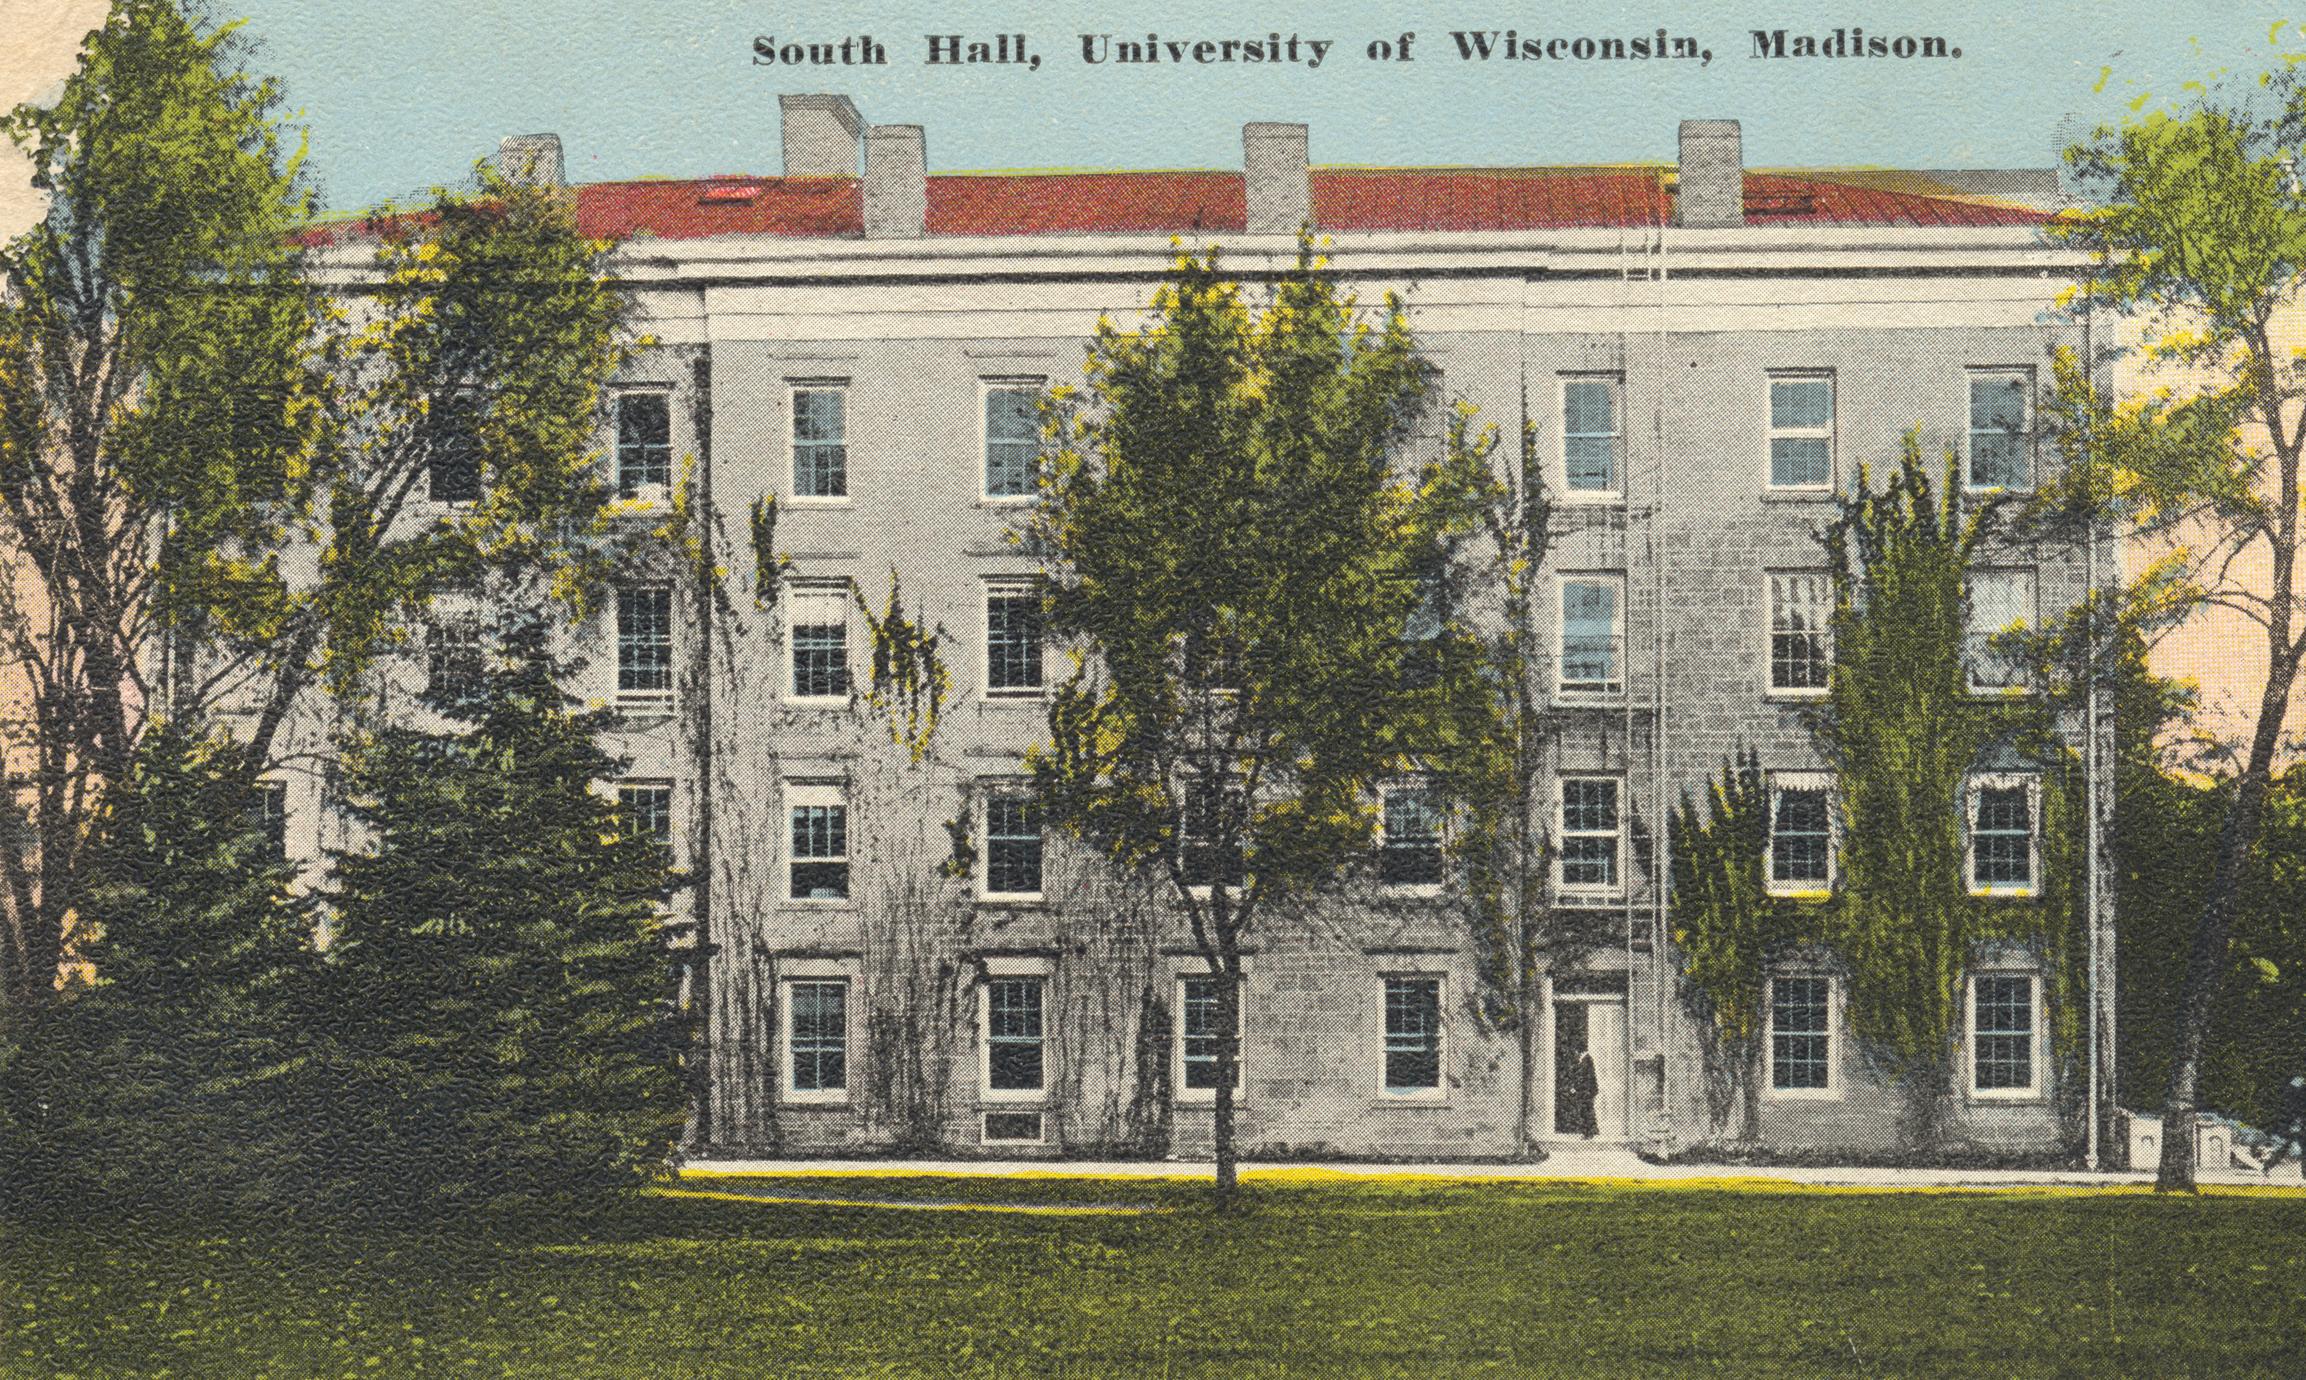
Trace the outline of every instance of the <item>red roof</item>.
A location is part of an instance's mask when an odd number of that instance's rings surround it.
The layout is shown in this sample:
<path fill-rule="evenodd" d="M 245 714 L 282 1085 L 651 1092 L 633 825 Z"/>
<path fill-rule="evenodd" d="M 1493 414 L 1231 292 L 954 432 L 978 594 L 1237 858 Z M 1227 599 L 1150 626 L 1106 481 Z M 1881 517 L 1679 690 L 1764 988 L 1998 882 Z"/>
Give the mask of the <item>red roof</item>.
<path fill-rule="evenodd" d="M 1667 169 L 1621 168 L 1312 169 L 1313 223 L 1324 231 L 1502 231 L 1651 225 L 1670 221 L 1674 198 Z M 1236 171 L 943 173 L 927 178 L 927 230 L 932 235 L 1019 235 L 1065 233 L 1240 233 L 1245 223 L 1243 176 Z M 862 236 L 861 183 L 848 177 L 789 178 L 737 175 L 688 180 L 651 180 L 586 184 L 575 188 L 580 229 L 598 238 L 693 239 L 727 235 L 836 238 Z M 2039 225 L 2053 218 L 2053 211 L 1961 193 L 1917 177 L 1748 172 L 1745 193 L 1749 223 L 1965 227 Z M 334 233 L 360 233 L 359 221 Z"/>

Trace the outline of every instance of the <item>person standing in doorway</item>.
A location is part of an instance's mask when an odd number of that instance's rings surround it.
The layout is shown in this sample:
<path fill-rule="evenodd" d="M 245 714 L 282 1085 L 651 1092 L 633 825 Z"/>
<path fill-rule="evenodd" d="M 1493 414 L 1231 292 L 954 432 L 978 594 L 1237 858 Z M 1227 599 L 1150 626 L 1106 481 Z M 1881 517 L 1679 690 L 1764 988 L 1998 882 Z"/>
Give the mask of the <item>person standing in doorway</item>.
<path fill-rule="evenodd" d="M 1597 1112 L 1598 1076 L 1590 1050 L 1580 1052 L 1577 1064 L 1571 1073 L 1569 1089 L 1574 1132 L 1586 1138 L 1594 1138 L 1598 1132 Z"/>

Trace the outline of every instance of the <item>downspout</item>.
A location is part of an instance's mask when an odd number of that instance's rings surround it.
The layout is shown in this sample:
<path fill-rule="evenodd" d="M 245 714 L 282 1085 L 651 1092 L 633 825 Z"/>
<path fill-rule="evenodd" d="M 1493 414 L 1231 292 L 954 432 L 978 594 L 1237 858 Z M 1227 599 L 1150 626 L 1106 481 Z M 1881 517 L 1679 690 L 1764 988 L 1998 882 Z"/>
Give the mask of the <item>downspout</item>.
<path fill-rule="evenodd" d="M 715 494 L 712 477 L 713 405 L 710 345 L 692 363 L 692 429 L 698 460 L 692 518 L 697 544 L 694 617 L 697 623 L 697 690 L 694 707 L 693 750 L 697 794 L 691 852 L 694 961 L 689 979 L 696 1023 L 691 1052 L 697 1066 L 691 1072 L 696 1144 L 701 1148 L 714 1144 L 715 1069 L 713 1015 L 717 966 L 712 920 L 713 831 L 715 791 L 713 753 L 713 579 L 717 564 L 712 547 Z"/>
<path fill-rule="evenodd" d="M 1670 233 L 1660 212 L 1656 269 L 1656 322 L 1653 401 L 1655 466 L 1649 527 L 1653 569 L 1652 807 L 1655 833 L 1652 860 L 1653 926 L 1652 941 L 1653 991 L 1656 1017 L 1655 1048 L 1659 1074 L 1658 1100 L 1654 1139 L 1661 1149 L 1671 1144 L 1670 1103 L 1667 1088 L 1668 984 L 1670 973 L 1667 918 L 1671 819 L 1667 803 L 1665 735 L 1667 711 L 1666 678 L 1668 563 L 1672 547 L 1662 530 L 1666 507 L 1666 476 L 1664 398 L 1668 328 L 1667 249 Z M 1663 208 L 1662 194 L 1655 203 Z"/>
<path fill-rule="evenodd" d="M 2100 728 L 2098 658 L 2099 620 L 2098 517 L 2091 513 L 2085 539 L 2085 767 L 2086 858 L 2085 863 L 2087 954 L 2086 997 L 2088 1009 L 2085 1166 L 2094 1172 L 2100 1166 L 2101 1032 L 2100 994 L 2102 955 L 2100 885 L 2100 811 L 2099 788 Z M 2085 305 L 2082 323 L 2084 377 L 2095 367 L 2091 352 L 2090 315 Z M 2095 446 L 2086 444 L 2082 461 L 2094 495 Z"/>

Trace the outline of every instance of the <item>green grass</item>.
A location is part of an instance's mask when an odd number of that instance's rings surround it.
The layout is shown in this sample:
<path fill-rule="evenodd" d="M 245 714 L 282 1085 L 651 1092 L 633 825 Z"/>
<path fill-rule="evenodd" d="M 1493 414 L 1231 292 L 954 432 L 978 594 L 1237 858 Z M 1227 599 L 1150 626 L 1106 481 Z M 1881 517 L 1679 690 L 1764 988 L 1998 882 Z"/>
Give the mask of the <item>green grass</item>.
<path fill-rule="evenodd" d="M 2138 1194 L 1865 1194 L 1708 1188 L 1321 1182 L 1256 1185 L 1242 1215 L 1214 1218 L 1194 1183 L 794 1177 L 696 1184 L 750 1194 L 1158 1208 L 1073 1217 L 642 1196 L 585 1221 L 484 1221 L 444 1236 L 60 1232 L 0 1226 L 0 1374 L 34 1376 L 1041 1376 L 1876 1375 L 2297 1376 L 2306 1317 L 2306 1197 L 2233 1194 L 2180 1202 Z"/>

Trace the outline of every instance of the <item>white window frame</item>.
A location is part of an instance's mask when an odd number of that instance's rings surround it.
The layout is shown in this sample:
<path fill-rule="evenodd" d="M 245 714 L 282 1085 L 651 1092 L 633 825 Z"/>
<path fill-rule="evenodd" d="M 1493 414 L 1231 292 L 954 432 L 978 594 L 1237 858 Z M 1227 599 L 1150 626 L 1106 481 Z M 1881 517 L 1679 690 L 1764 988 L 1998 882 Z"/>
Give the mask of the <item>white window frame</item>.
<path fill-rule="evenodd" d="M 992 376 L 979 379 L 976 420 L 979 443 L 979 501 L 996 507 L 1030 505 L 1038 500 L 1038 487 L 1022 495 L 993 494 L 989 487 L 992 437 L 988 412 L 991 394 L 1000 391 L 1032 391 L 1040 398 L 1047 398 L 1048 378 L 1037 376 Z"/>
<path fill-rule="evenodd" d="M 614 641 L 616 686 L 614 701 L 619 710 L 634 714 L 667 715 L 672 714 L 678 678 L 677 610 L 673 587 L 668 584 L 649 582 L 621 586 L 612 594 L 610 616 Z M 628 591 L 636 594 L 660 590 L 666 597 L 667 686 L 662 690 L 628 690 L 623 687 L 623 596 Z"/>
<path fill-rule="evenodd" d="M 1624 897 L 1626 882 L 1627 797 L 1625 776 L 1607 773 L 1567 773 L 1556 778 L 1554 825 L 1557 845 L 1554 851 L 1554 882 L 1557 896 L 1564 899 L 1587 900 L 1614 900 Z M 1569 882 L 1566 877 L 1567 855 L 1565 844 L 1573 833 L 1567 828 L 1566 811 L 1568 788 L 1571 782 L 1607 781 L 1614 786 L 1616 794 L 1616 828 L 1609 836 L 1614 842 L 1612 872 L 1616 879 L 1613 883 L 1598 885 Z M 1600 831 L 1579 830 L 1574 837 L 1605 837 Z"/>
<path fill-rule="evenodd" d="M 268 864 L 289 862 L 295 859 L 295 849 L 291 846 L 290 829 L 293 818 L 289 809 L 289 785 L 285 778 L 275 775 L 266 775 L 257 779 L 253 786 L 249 812 L 263 837 L 263 861 Z M 270 834 L 276 806 L 280 840 L 276 853 Z"/>
<path fill-rule="evenodd" d="M 1191 839 L 1202 837 L 1188 832 L 1186 825 L 1192 817 L 1191 811 L 1193 797 L 1204 778 L 1188 776 L 1181 783 L 1184 789 L 1176 841 L 1180 874 L 1186 871 L 1186 861 Z M 1237 894 L 1247 879 L 1246 854 L 1246 838 L 1242 838 L 1243 854 L 1239 863 L 1240 880 L 1225 883 Z M 1242 787 L 1228 777 L 1216 787 L 1222 798 L 1243 796 Z M 1213 892 L 1216 882 L 1189 883 L 1187 890 L 1197 898 L 1206 898 Z M 1210 846 L 1213 851 L 1216 845 L 1213 840 Z"/>
<path fill-rule="evenodd" d="M 1044 899 L 1047 881 L 1047 830 L 1045 820 L 1040 834 L 1042 852 L 1039 874 L 1040 885 L 1030 892 L 1006 892 L 993 890 L 992 847 L 992 809 L 996 799 L 1032 799 L 1034 795 L 1029 781 L 1003 779 L 982 782 L 981 801 L 977 810 L 979 860 L 978 873 L 978 897 L 983 900 L 1007 903 L 1036 902 Z"/>
<path fill-rule="evenodd" d="M 839 507 L 853 503 L 854 483 L 853 446 L 850 409 L 851 380 L 844 378 L 795 378 L 786 380 L 785 453 L 785 478 L 790 503 L 805 507 Z M 798 481 L 798 395 L 805 392 L 835 392 L 841 397 L 843 463 L 842 468 L 842 493 L 836 496 L 802 494 Z"/>
<path fill-rule="evenodd" d="M 675 804 L 677 797 L 674 780 L 666 777 L 623 777 L 613 782 L 620 813 L 627 804 L 627 793 L 648 790 L 664 790 L 665 794 L 666 837 L 661 840 L 651 839 L 677 854 L 680 836 L 678 813 Z"/>
<path fill-rule="evenodd" d="M 1450 984 L 1447 972 L 1429 969 L 1404 968 L 1381 971 L 1376 986 L 1377 1067 L 1374 1081 L 1378 1097 L 1385 1102 L 1424 1103 L 1447 1102 L 1450 1090 Z M 1387 1071 L 1387 984 L 1396 981 L 1432 981 L 1436 986 L 1436 1013 L 1439 1027 L 1436 1033 L 1436 1083 L 1431 1088 L 1396 1088 L 1389 1086 Z"/>
<path fill-rule="evenodd" d="M 2010 492 L 2028 493 L 2037 486 L 2035 370 L 2022 366 L 1982 366 L 1965 369 L 1962 403 L 1962 480 L 1964 491 L 1970 494 L 1988 494 Z M 1976 385 L 1981 382 L 2012 380 L 2019 382 L 2024 413 L 2018 438 L 2025 469 L 2021 484 L 2014 489 L 2007 486 L 1981 485 L 1975 482 L 1973 448 L 1978 433 L 1972 415 Z"/>
<path fill-rule="evenodd" d="M 1838 465 L 1838 447 L 1836 443 L 1839 415 L 1838 379 L 1832 370 L 1820 369 L 1770 370 L 1766 375 L 1763 403 L 1764 444 L 1762 448 L 1763 479 L 1766 491 L 1779 493 L 1828 494 L 1834 491 Z M 1828 386 L 1829 416 L 1825 427 L 1779 427 L 1774 424 L 1774 389 L 1779 383 L 1822 381 Z M 1776 481 L 1772 442 L 1781 439 L 1822 439 L 1826 442 L 1827 462 L 1825 479 L 1820 483 L 1782 484 Z"/>
<path fill-rule="evenodd" d="M 1186 1105 L 1214 1104 L 1217 1088 L 1188 1088 L 1186 1080 L 1186 994 L 1188 983 L 1214 979 L 1215 975 L 1204 968 L 1177 971 L 1174 984 L 1175 1004 L 1172 1025 L 1172 1090 L 1174 1102 Z M 1247 1040 L 1247 980 L 1245 972 L 1240 980 L 1236 1014 L 1236 1063 L 1233 1089 L 1237 1107 L 1245 1087 Z"/>
<path fill-rule="evenodd" d="M 2031 772 L 1974 773 L 1966 781 L 1962 800 L 1965 878 L 1971 897 L 2025 899 L 2039 895 L 2042 882 L 2041 834 L 2041 777 Z M 1977 877 L 1977 820 L 1984 790 L 2024 790 L 2028 813 L 2028 883 L 2022 886 L 2004 883 L 1981 884 Z"/>
<path fill-rule="evenodd" d="M 1449 813 L 1431 781 L 1419 777 L 1381 783 L 1378 815 L 1381 883 L 1386 893 L 1397 896 L 1432 896 L 1441 894 L 1445 888 L 1450 836 Z M 1387 826 L 1389 804 L 1395 795 L 1421 795 L 1427 797 L 1436 813 L 1434 844 L 1439 851 L 1441 879 L 1431 882 L 1395 882 L 1382 880 L 1383 856 L 1390 843 Z"/>
<path fill-rule="evenodd" d="M 1979 658 L 1991 654 L 1989 643 L 2013 626 L 2032 630 L 2040 627 L 2040 576 L 2038 566 L 1983 566 L 1970 571 L 1965 583 L 1969 591 L 1969 602 L 1965 610 L 1962 655 L 1965 687 L 1971 695 L 1991 698 L 2027 696 L 2034 688 L 2024 666 L 2017 668 L 2017 681 L 2008 685 L 1980 684 L 1976 675 Z M 1974 627 L 1976 586 L 1982 577 L 2022 576 L 2026 592 L 2024 616 L 2019 623 L 1981 631 Z"/>
<path fill-rule="evenodd" d="M 1623 374 L 1608 372 L 1571 372 L 1557 376 L 1555 415 L 1559 428 L 1558 477 L 1564 504 L 1620 504 L 1624 501 L 1627 479 L 1625 388 Z M 1612 435 L 1612 485 L 1605 489 L 1575 489 L 1569 482 L 1569 440 L 1567 398 L 1570 385 L 1599 382 L 1609 386 L 1616 429 Z M 1582 436 L 1598 435 L 1602 433 L 1576 433 Z"/>
<path fill-rule="evenodd" d="M 857 692 L 857 649 L 852 617 L 853 588 L 848 578 L 831 579 L 788 579 L 783 588 L 784 646 L 783 700 L 788 704 L 817 707 L 848 706 Z M 844 672 L 848 686 L 840 695 L 806 695 L 799 693 L 797 629 L 800 625 L 796 612 L 802 599 L 831 597 L 840 605 Z"/>
<path fill-rule="evenodd" d="M 1622 700 L 1628 689 L 1628 659 L 1626 655 L 1626 618 L 1627 581 L 1624 571 L 1567 571 L 1556 576 L 1554 631 L 1554 692 L 1556 700 L 1567 703 L 1608 703 Z M 1566 676 L 1568 656 L 1567 590 L 1572 584 L 1602 584 L 1612 589 L 1611 630 L 1609 634 L 1610 682 L 1600 689 L 1569 685 Z"/>
<path fill-rule="evenodd" d="M 851 907 L 857 890 L 853 850 L 854 822 L 845 782 L 816 780 L 793 780 L 783 783 L 783 808 L 780 818 L 780 851 L 784 861 L 778 905 L 830 908 Z M 794 852 L 792 814 L 796 808 L 838 806 L 842 811 L 844 850 L 837 856 L 798 858 Z M 848 868 L 844 897 L 795 896 L 793 885 L 793 867 L 802 862 L 840 862 Z"/>
<path fill-rule="evenodd" d="M 1802 1101 L 1839 1100 L 1845 1095 L 1841 1070 L 1842 1055 L 1843 995 L 1841 980 L 1829 972 L 1791 970 L 1770 974 L 1764 994 L 1764 1044 L 1763 1097 L 1770 1101 Z M 1787 980 L 1823 980 L 1826 984 L 1826 1084 L 1822 1087 L 1779 1088 L 1776 1080 L 1777 1062 L 1775 1014 L 1777 982 Z"/>
<path fill-rule="evenodd" d="M 982 1103 L 1039 1105 L 1047 1103 L 1052 1082 L 1051 993 L 1051 964 L 1045 959 L 1029 957 L 997 957 L 984 960 L 985 981 L 979 984 L 977 1008 L 978 1080 L 979 1098 Z M 1029 979 L 1038 982 L 1040 991 L 1040 1086 L 1030 1089 L 997 1089 L 992 1086 L 991 996 L 994 982 Z"/>
<path fill-rule="evenodd" d="M 2033 968 L 1989 967 L 1972 970 L 1965 979 L 1965 1014 L 1963 1052 L 1963 1082 L 1968 1098 L 1979 1101 L 2040 1101 L 2045 1095 L 2043 1073 L 2045 1061 L 2045 994 L 2041 974 Z M 1980 1088 L 1977 1083 L 1977 992 L 1981 978 L 2023 978 L 2029 983 L 2031 1032 L 2029 1041 L 2030 1083 L 2022 1088 Z"/>
<path fill-rule="evenodd" d="M 978 668 L 983 698 L 991 702 L 1036 702 L 1046 699 L 1048 691 L 1046 636 L 1041 637 L 1033 650 L 1039 662 L 1037 684 L 1030 688 L 994 687 L 992 683 L 993 646 L 992 623 L 993 601 L 997 598 L 1013 598 L 1020 595 L 1037 599 L 1041 593 L 1040 581 L 1030 576 L 997 576 L 985 578 L 981 596 L 982 635 Z"/>
<path fill-rule="evenodd" d="M 1838 882 L 1836 855 L 1841 842 L 1834 778 L 1831 773 L 1810 771 L 1772 771 L 1768 777 L 1768 827 L 1764 863 L 1765 891 L 1771 896 L 1796 899 L 1822 899 L 1832 894 Z M 1777 880 L 1775 869 L 1778 829 L 1778 804 L 1781 794 L 1788 791 L 1818 791 L 1825 795 L 1827 826 L 1826 875 L 1822 885 L 1793 884 Z"/>
<path fill-rule="evenodd" d="M 848 1103 L 858 1082 L 856 1000 L 858 985 L 852 965 L 829 959 L 787 959 L 779 962 L 779 1087 L 782 1101 L 806 1105 L 840 1105 Z M 800 1089 L 796 1083 L 796 1052 L 793 1031 L 794 1000 L 792 991 L 798 984 L 837 983 L 844 987 L 842 1047 L 845 1085 L 838 1089 Z"/>
<path fill-rule="evenodd" d="M 668 384 L 633 384 L 616 386 L 612 391 L 614 404 L 611 415 L 610 475 L 612 496 L 626 503 L 660 504 L 668 500 L 675 475 L 676 465 L 674 461 L 672 391 Z M 667 419 L 666 440 L 666 478 L 663 482 L 638 485 L 632 494 L 624 493 L 623 452 L 623 406 L 628 399 L 643 396 L 661 398 L 665 401 Z"/>
<path fill-rule="evenodd" d="M 1769 698 L 1812 700 L 1822 698 L 1830 692 L 1830 684 L 1812 687 L 1780 686 L 1776 680 L 1775 638 L 1779 635 L 1778 616 L 1780 610 L 1779 585 L 1780 580 L 1815 579 L 1824 583 L 1828 593 L 1822 607 L 1823 621 L 1818 631 L 1823 655 L 1830 676 L 1833 654 L 1831 573 L 1822 569 L 1774 569 L 1764 572 L 1764 635 L 1762 651 L 1765 696 Z"/>

